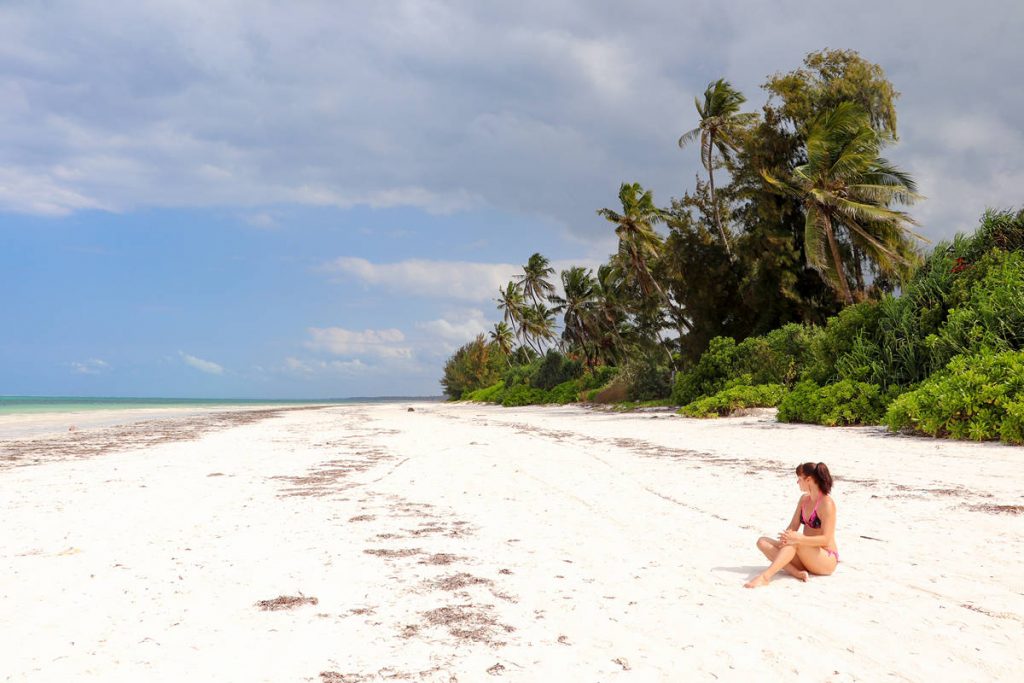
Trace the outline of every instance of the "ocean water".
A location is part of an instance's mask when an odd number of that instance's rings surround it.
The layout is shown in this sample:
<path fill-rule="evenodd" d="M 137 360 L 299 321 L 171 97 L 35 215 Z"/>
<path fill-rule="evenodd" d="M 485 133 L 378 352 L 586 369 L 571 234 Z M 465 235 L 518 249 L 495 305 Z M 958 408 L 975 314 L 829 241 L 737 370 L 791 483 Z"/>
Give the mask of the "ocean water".
<path fill-rule="evenodd" d="M 52 397 L 0 396 L 0 452 L 6 439 L 51 435 L 69 431 L 125 425 L 145 421 L 177 418 L 213 411 L 267 407 L 313 406 L 338 406 L 377 403 L 434 401 L 442 399 L 431 397 L 379 397 L 305 400 L 144 398 L 121 397 Z"/>
<path fill-rule="evenodd" d="M 289 399 L 204 399 L 170 398 L 92 397 L 0 396 L 0 415 L 34 414 L 80 412 L 98 410 L 131 410 L 151 408 L 176 408 L 183 409 L 198 408 L 279 406 L 326 405 L 434 400 L 436 397 L 379 397 L 299 400 Z"/>

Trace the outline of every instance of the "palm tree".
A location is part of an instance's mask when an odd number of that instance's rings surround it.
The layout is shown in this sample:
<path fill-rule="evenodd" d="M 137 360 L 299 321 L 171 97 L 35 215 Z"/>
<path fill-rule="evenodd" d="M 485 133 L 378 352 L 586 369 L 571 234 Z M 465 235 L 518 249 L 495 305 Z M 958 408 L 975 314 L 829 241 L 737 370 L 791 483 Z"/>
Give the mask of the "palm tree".
<path fill-rule="evenodd" d="M 507 363 L 511 367 L 511 358 L 514 335 L 512 329 L 503 321 L 495 323 L 490 333 L 490 341 L 497 346 L 505 356 Z"/>
<path fill-rule="evenodd" d="M 682 148 L 699 138 L 701 147 L 701 161 L 709 175 L 710 191 L 715 223 L 727 253 L 732 258 L 730 246 L 720 216 L 713 174 L 715 150 L 724 158 L 728 159 L 731 151 L 736 150 L 740 131 L 758 118 L 755 113 L 739 113 L 740 106 L 746 101 L 746 97 L 722 78 L 708 85 L 704 93 L 704 103 L 695 97 L 695 105 L 700 118 L 699 126 L 679 137 L 678 146 Z"/>
<path fill-rule="evenodd" d="M 626 316 L 626 307 L 623 301 L 624 282 L 620 268 L 605 263 L 599 267 L 594 282 L 594 324 L 598 347 L 598 352 L 604 361 L 615 363 L 622 357 L 625 345 L 621 329 L 624 324 Z"/>
<path fill-rule="evenodd" d="M 855 103 L 845 102 L 819 116 L 812 125 L 806 143 L 806 163 L 795 168 L 789 179 L 779 179 L 764 169 L 761 174 L 773 188 L 801 199 L 805 214 L 804 242 L 807 261 L 833 289 L 837 289 L 847 305 L 853 302 L 839 247 L 837 229 L 845 228 L 849 242 L 876 263 L 881 273 L 897 275 L 915 259 L 916 251 L 909 235 L 925 240 L 908 229 L 915 222 L 907 213 L 890 208 L 892 204 L 910 205 L 920 197 L 910 176 L 878 155 L 884 138 L 871 127 L 867 113 Z"/>
<path fill-rule="evenodd" d="M 654 206 L 652 194 L 649 190 L 645 192 L 639 183 L 628 184 L 624 182 L 620 188 L 619 197 L 624 212 L 620 214 L 608 208 L 597 210 L 598 214 L 616 225 L 615 232 L 619 239 L 618 251 L 614 258 L 619 261 L 625 278 L 638 287 L 643 297 L 648 297 L 655 292 L 661 300 L 665 299 L 664 292 L 650 272 L 648 261 L 659 257 L 662 247 L 662 240 L 659 234 L 653 229 L 653 225 L 664 218 L 662 211 Z"/>
<path fill-rule="evenodd" d="M 554 292 L 554 286 L 546 279 L 554 274 L 555 270 L 551 267 L 547 258 L 539 253 L 535 253 L 529 257 L 528 262 L 523 268 L 523 274 L 519 276 L 519 283 L 523 286 L 524 294 L 530 297 L 535 305 Z"/>
<path fill-rule="evenodd" d="M 561 279 L 565 297 L 552 296 L 551 301 L 556 304 L 554 312 L 563 314 L 563 327 L 562 338 L 565 345 L 570 348 L 575 346 L 581 348 L 590 366 L 592 356 L 590 348 L 593 344 L 593 311 L 595 284 L 590 270 L 582 267 L 572 267 L 561 272 Z"/>
<path fill-rule="evenodd" d="M 661 256 L 664 244 L 661 237 L 652 226 L 665 218 L 665 213 L 654 205 L 651 191 L 644 191 L 638 183 L 623 184 L 620 188 L 619 199 L 623 206 L 622 215 L 610 209 L 600 209 L 597 213 L 616 225 L 616 233 L 619 238 L 618 252 L 612 257 L 613 265 L 621 272 L 626 285 L 634 287 L 639 291 L 639 299 L 634 306 L 635 321 L 642 320 L 656 323 L 648 326 L 666 353 L 669 367 L 674 369 L 675 361 L 669 346 L 662 337 L 660 325 L 655 322 L 661 319 L 661 306 L 673 312 L 676 308 L 654 276 L 648 263 L 657 261 Z"/>
<path fill-rule="evenodd" d="M 499 297 L 497 300 L 497 309 L 503 311 L 503 318 L 504 322 L 511 323 L 513 335 L 517 337 L 520 335 L 520 324 L 523 318 L 523 313 L 526 305 L 525 300 L 521 292 L 517 283 L 510 281 L 505 288 L 499 287 Z"/>
<path fill-rule="evenodd" d="M 543 351 L 543 342 L 555 339 L 555 329 L 554 310 L 547 307 L 542 303 L 537 303 L 524 309 L 524 317 L 522 323 L 522 335 L 539 354 Z M 536 340 L 536 344 L 529 342 L 530 338 Z"/>

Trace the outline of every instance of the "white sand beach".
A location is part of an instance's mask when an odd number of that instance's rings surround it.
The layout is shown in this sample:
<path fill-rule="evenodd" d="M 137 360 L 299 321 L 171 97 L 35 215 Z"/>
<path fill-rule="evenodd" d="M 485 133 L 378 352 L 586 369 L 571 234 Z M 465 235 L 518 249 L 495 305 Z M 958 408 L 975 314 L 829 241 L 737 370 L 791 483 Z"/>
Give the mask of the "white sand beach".
<path fill-rule="evenodd" d="M 702 421 L 661 413 L 604 413 L 575 407 L 510 409 L 470 404 L 407 403 L 274 411 L 196 427 L 147 438 L 144 425 L 0 442 L 0 681 L 488 681 L 621 681 L 755 680 L 862 681 L 1018 680 L 1024 665 L 1024 448 L 892 436 L 877 428 L 834 429 L 778 424 L 770 415 Z M 765 589 L 745 590 L 742 584 L 767 564 L 754 545 L 758 535 L 774 535 L 787 524 L 799 495 L 792 467 L 805 460 L 825 460 L 834 474 L 841 564 L 835 574 L 801 583 L 781 573 Z M 286 596 L 311 599 L 289 609 L 261 609 L 258 603 Z"/>

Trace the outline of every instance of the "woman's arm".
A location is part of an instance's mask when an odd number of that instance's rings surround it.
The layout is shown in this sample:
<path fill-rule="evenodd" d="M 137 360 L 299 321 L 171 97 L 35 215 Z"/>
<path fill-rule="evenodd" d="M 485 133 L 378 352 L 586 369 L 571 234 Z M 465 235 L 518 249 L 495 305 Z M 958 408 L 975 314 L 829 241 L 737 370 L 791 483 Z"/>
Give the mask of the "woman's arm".
<path fill-rule="evenodd" d="M 796 533 L 795 529 L 788 529 L 780 535 L 780 539 L 784 545 L 802 545 L 814 547 L 822 547 L 833 545 L 836 518 L 834 501 L 829 497 L 824 500 L 824 504 L 818 511 L 818 515 L 822 522 L 822 534 L 812 536 Z"/>
<path fill-rule="evenodd" d="M 799 500 L 790 523 L 787 528 L 788 531 L 796 532 L 799 528 L 801 523 L 801 506 L 804 499 L 803 495 Z"/>

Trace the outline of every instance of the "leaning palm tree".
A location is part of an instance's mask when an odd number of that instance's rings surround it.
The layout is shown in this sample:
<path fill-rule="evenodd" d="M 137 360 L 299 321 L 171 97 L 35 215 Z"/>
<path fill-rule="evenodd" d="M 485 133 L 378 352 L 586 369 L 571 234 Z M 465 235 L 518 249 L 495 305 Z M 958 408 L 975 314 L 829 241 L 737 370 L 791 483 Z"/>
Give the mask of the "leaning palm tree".
<path fill-rule="evenodd" d="M 547 307 L 541 302 L 528 307 L 524 311 L 524 318 L 522 324 L 523 336 L 528 340 L 535 340 L 535 344 L 531 342 L 530 346 L 540 354 L 543 350 L 544 342 L 551 341 L 556 337 L 555 328 L 554 310 Z"/>
<path fill-rule="evenodd" d="M 554 274 L 555 270 L 551 267 L 548 259 L 539 253 L 535 253 L 529 257 L 527 264 L 523 268 L 523 274 L 519 276 L 519 283 L 523 286 L 524 295 L 529 296 L 535 305 L 554 292 L 554 288 L 547 278 Z"/>
<path fill-rule="evenodd" d="M 857 104 L 845 102 L 819 116 L 812 125 L 806 143 L 807 163 L 797 167 L 788 179 L 779 178 L 764 169 L 761 176 L 776 190 L 800 198 L 805 212 L 804 240 L 807 262 L 849 305 L 853 300 L 840 251 L 837 229 L 844 228 L 849 242 L 876 263 L 881 273 L 899 275 L 916 257 L 915 245 L 910 236 L 925 240 L 908 228 L 917 223 L 906 213 L 890 207 L 895 204 L 909 205 L 920 198 L 911 177 L 878 155 L 883 139 L 871 126 L 867 114 Z"/>
<path fill-rule="evenodd" d="M 711 199 L 714 213 L 714 220 L 727 254 L 732 258 L 730 246 L 721 219 L 716 195 L 713 171 L 715 162 L 714 155 L 716 151 L 724 158 L 728 159 L 731 151 L 735 150 L 739 143 L 739 135 L 743 128 L 752 123 L 758 116 L 753 113 L 740 113 L 739 108 L 747 99 L 722 78 L 708 85 L 704 93 L 704 102 L 695 97 L 695 105 L 700 118 L 699 125 L 679 138 L 678 144 L 681 149 L 699 138 L 701 150 L 701 161 L 708 173 Z"/>
<path fill-rule="evenodd" d="M 627 280 L 636 285 L 644 298 L 649 298 L 654 293 L 660 301 L 665 299 L 664 292 L 650 272 L 649 261 L 658 258 L 662 249 L 662 239 L 652 226 L 663 219 L 663 212 L 654 205 L 651 191 L 643 191 L 639 183 L 623 183 L 620 188 L 619 198 L 623 208 L 622 214 L 610 209 L 599 209 L 597 213 L 616 226 L 615 231 L 619 241 L 618 253 L 613 257 L 619 261 L 623 274 Z"/>
<path fill-rule="evenodd" d="M 496 345 L 505 357 L 508 364 L 511 368 L 511 357 L 514 338 L 514 334 L 511 328 L 503 321 L 495 323 L 490 333 L 490 339 L 492 343 Z"/>
<path fill-rule="evenodd" d="M 627 316 L 623 292 L 625 288 L 621 270 L 610 264 L 599 265 L 594 282 L 594 314 L 593 318 L 599 356 L 604 362 L 614 364 L 618 362 L 625 350 L 625 344 L 623 330 Z"/>
<path fill-rule="evenodd" d="M 619 198 L 623 208 L 622 215 L 610 209 L 600 209 L 597 213 L 616 225 L 616 233 L 619 238 L 618 252 L 611 258 L 622 273 L 627 285 L 635 288 L 640 295 L 633 308 L 633 313 L 644 313 L 647 317 L 662 306 L 671 308 L 671 303 L 664 290 L 653 275 L 649 263 L 660 258 L 663 246 L 662 237 L 652 228 L 655 223 L 664 219 L 664 212 L 654 206 L 652 192 L 643 190 L 638 183 L 629 184 L 623 183 L 620 188 Z M 667 355 L 669 368 L 675 366 L 671 351 L 665 343 L 658 328 L 654 327 L 654 333 Z"/>
<path fill-rule="evenodd" d="M 496 301 L 498 310 L 503 311 L 503 318 L 504 322 L 511 323 L 513 336 L 520 337 L 520 331 L 521 323 L 526 305 L 525 299 L 516 282 L 510 281 L 505 288 L 499 287 L 499 297 Z"/>
<path fill-rule="evenodd" d="M 581 267 L 572 267 L 561 272 L 561 280 L 565 297 L 553 296 L 549 298 L 555 304 L 554 313 L 563 313 L 563 325 L 562 340 L 566 348 L 578 348 L 582 350 L 587 360 L 587 364 L 591 365 L 593 338 L 593 312 L 595 285 L 591 270 Z"/>

